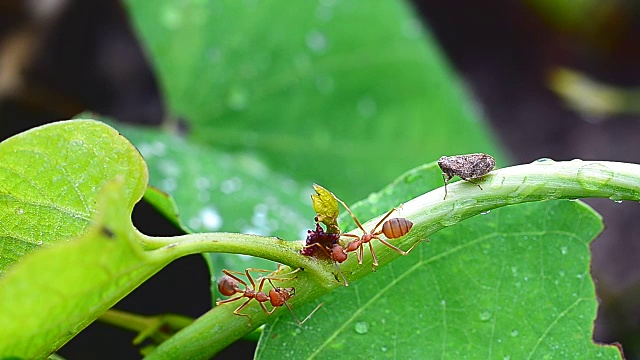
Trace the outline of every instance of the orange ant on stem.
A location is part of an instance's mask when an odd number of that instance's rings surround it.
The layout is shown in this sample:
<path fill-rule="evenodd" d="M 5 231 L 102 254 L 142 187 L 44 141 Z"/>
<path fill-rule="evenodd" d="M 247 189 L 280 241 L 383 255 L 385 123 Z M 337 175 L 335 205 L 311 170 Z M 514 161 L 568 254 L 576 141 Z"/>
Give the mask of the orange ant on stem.
<path fill-rule="evenodd" d="M 239 300 L 246 297 L 248 299 L 234 311 L 235 315 L 247 317 L 249 320 L 248 327 L 251 327 L 252 316 L 239 312 L 243 309 L 254 299 L 258 302 L 266 314 L 270 315 L 280 306 L 285 305 L 289 310 L 296 321 L 301 325 L 311 317 L 323 304 L 319 304 L 306 318 L 301 321 L 296 317 L 287 301 L 295 295 L 295 287 L 288 288 L 276 287 L 272 281 L 284 281 L 294 279 L 285 277 L 267 276 L 258 278 L 259 285 L 256 288 L 256 283 L 250 273 L 250 271 L 257 272 L 271 272 L 267 270 L 251 268 L 247 268 L 244 273 L 241 272 L 223 269 L 222 271 L 225 275 L 220 278 L 218 282 L 218 289 L 221 294 L 225 296 L 232 296 L 236 294 L 242 294 L 239 296 L 224 300 L 218 300 L 215 305 L 219 305 Z M 273 286 L 267 295 L 263 290 L 266 280 Z M 235 275 L 245 275 L 251 284 L 250 289 L 247 283 Z M 273 308 L 269 311 L 264 304 L 269 300 Z M 285 275 L 293 274 L 301 269 L 297 269 Z M 239 284 L 244 285 L 244 290 L 239 288 Z"/>
<path fill-rule="evenodd" d="M 366 231 L 349 207 L 341 200 L 334 195 L 335 199 L 346 209 L 360 230 L 364 233 L 361 237 L 354 234 L 344 233 L 340 235 L 357 239 L 348 243 L 345 251 L 348 252 L 359 250 L 357 254 L 359 264 L 363 263 L 364 244 L 367 243 L 373 258 L 372 268 L 373 272 L 378 264 L 377 258 L 370 240 L 376 239 L 393 250 L 404 256 L 408 254 L 416 247 L 419 242 L 415 243 L 409 250 L 404 251 L 393 245 L 387 241 L 379 237 L 382 233 L 389 239 L 395 239 L 405 235 L 412 229 L 413 222 L 405 218 L 397 218 L 387 219 L 397 208 L 391 209 L 386 215 L 382 217 L 370 232 Z M 382 225 L 382 229 L 376 232 L 380 225 Z"/>
<path fill-rule="evenodd" d="M 341 263 L 347 260 L 348 256 L 347 252 L 344 249 L 340 244 L 333 244 L 330 249 L 325 247 L 319 243 L 313 243 L 310 245 L 303 246 L 303 248 L 310 248 L 314 246 L 318 246 L 333 262 L 338 272 L 342 278 L 345 286 L 349 286 L 348 282 L 337 264 L 337 263 Z"/>

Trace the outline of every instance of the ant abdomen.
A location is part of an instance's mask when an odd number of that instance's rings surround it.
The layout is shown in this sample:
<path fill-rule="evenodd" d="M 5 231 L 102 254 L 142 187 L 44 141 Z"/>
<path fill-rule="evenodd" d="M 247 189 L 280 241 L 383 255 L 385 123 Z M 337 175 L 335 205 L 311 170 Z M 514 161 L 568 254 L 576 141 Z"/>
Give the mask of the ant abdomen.
<path fill-rule="evenodd" d="M 395 239 L 403 236 L 407 234 L 411 229 L 414 223 L 405 218 L 392 218 L 385 222 L 382 227 L 382 231 L 385 236 L 389 239 Z"/>
<path fill-rule="evenodd" d="M 234 279 L 226 275 L 224 275 L 219 279 L 218 284 L 218 289 L 222 296 L 231 296 L 241 291 L 238 286 L 238 282 Z"/>

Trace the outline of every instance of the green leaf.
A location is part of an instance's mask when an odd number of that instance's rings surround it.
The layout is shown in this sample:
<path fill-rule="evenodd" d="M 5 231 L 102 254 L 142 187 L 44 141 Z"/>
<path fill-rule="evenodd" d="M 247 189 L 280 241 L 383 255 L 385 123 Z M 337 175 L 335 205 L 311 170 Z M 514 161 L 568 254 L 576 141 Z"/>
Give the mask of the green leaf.
<path fill-rule="evenodd" d="M 91 120 L 75 120 L 54 123 L 33 129 L 15 136 L 0 143 L 0 157 L 2 161 L 0 168 L 0 214 L 2 221 L 0 228 L 0 275 L 23 256 L 39 247 L 44 247 L 79 235 L 86 232 L 96 211 L 96 199 L 98 191 L 107 182 L 117 178 L 124 179 L 125 202 L 121 205 L 130 213 L 134 205 L 142 196 L 148 176 L 145 164 L 136 149 L 116 131 L 105 124 Z"/>
<path fill-rule="evenodd" d="M 322 186 L 315 184 L 313 186 L 316 194 L 311 196 L 313 208 L 317 215 L 316 217 L 316 221 L 325 224 L 329 233 L 335 232 L 332 229 L 338 229 L 335 233 L 339 233 L 339 226 L 338 228 L 337 218 L 339 214 L 339 210 L 338 203 L 334 195 Z"/>
<path fill-rule="evenodd" d="M 186 232 L 191 232 L 188 228 L 182 221 L 178 211 L 177 205 L 172 197 L 168 194 L 157 188 L 152 186 L 148 186 L 144 195 L 144 200 L 146 201 L 163 215 L 168 220 L 174 225 Z"/>
<path fill-rule="evenodd" d="M 140 194 L 129 194 L 122 177 L 105 185 L 104 189 L 95 197 L 98 202 L 92 226 L 78 238 L 33 252 L 8 270 L 4 277 L 0 278 L 0 340 L 0 357 L 40 358 L 48 355 L 57 349 L 150 276 L 166 265 L 174 257 L 164 252 L 144 252 L 140 244 L 142 235 L 131 225 L 129 204 L 132 198 L 139 198 Z"/>
<path fill-rule="evenodd" d="M 443 155 L 482 152 L 498 155 L 486 128 L 427 30 L 417 20 L 404 1 L 365 2 L 353 0 L 313 2 L 306 1 L 166 0 L 155 1 L 129 0 L 128 5 L 133 23 L 149 53 L 171 114 L 185 118 L 189 124 L 191 139 L 220 148 L 255 150 L 274 169 L 295 176 L 296 180 L 321 183 L 349 202 L 385 185 L 403 171 Z"/>
<path fill-rule="evenodd" d="M 419 358 L 431 353 L 453 359 L 495 358 L 534 359 L 549 357 L 589 359 L 599 357 L 621 359 L 618 348 L 593 344 L 591 337 L 597 306 L 593 282 L 589 273 L 589 242 L 603 229 L 600 217 L 582 202 L 556 201 L 524 204 L 497 209 L 485 215 L 471 218 L 433 234 L 430 243 L 421 245 L 407 257 L 400 258 L 348 287 L 338 289 L 321 299 L 325 304 L 301 330 L 283 317 L 268 325 L 260 341 L 256 357 L 260 359 L 280 358 Z M 442 179 L 434 163 L 405 174 L 393 184 L 354 206 L 354 211 L 364 219 L 382 213 L 419 193 L 441 185 Z M 313 303 L 294 310 L 303 313 L 312 309 Z"/>
<path fill-rule="evenodd" d="M 267 236 L 276 236 L 290 240 L 306 237 L 306 231 L 313 223 L 313 213 L 309 196 L 312 192 L 311 187 L 303 187 L 290 178 L 269 170 L 265 164 L 251 154 L 232 154 L 213 149 L 205 145 L 193 144 L 178 136 L 151 128 L 129 126 L 113 123 L 122 133 L 136 145 L 147 162 L 150 176 L 150 184 L 169 194 L 169 198 L 150 188 L 144 196 L 174 223 L 179 224 L 186 232 L 213 231 L 234 232 Z M 267 260 L 232 254 L 212 254 L 204 254 L 212 274 L 212 289 L 213 299 L 218 297 L 215 276 L 219 276 L 221 268 L 240 269 L 251 267 L 275 270 L 276 264 Z M 173 207 L 171 197 L 176 201 L 177 209 Z M 179 208 L 180 216 L 176 215 Z"/>
<path fill-rule="evenodd" d="M 295 239 L 302 235 L 313 216 L 308 196 L 311 192 L 311 187 L 302 187 L 290 178 L 271 171 L 251 154 L 228 154 L 203 145 L 193 144 L 180 137 L 151 128 L 127 126 L 122 124 L 113 124 L 136 145 L 149 167 L 150 184 L 167 193 L 175 200 L 185 227 L 189 232 L 200 231 L 227 231 Z M 175 212 L 165 198 L 160 208 L 165 212 Z"/>

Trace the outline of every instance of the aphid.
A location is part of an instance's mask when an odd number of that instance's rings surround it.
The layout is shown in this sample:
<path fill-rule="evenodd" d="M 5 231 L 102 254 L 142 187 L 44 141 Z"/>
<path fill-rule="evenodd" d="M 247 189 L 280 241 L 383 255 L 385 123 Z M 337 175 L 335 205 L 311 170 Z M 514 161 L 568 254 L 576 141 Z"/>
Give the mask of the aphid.
<path fill-rule="evenodd" d="M 362 237 L 354 234 L 341 234 L 341 236 L 356 238 L 357 239 L 347 243 L 346 252 L 360 251 L 357 253 L 359 265 L 363 263 L 364 244 L 368 243 L 373 260 L 373 271 L 378 264 L 377 258 L 370 240 L 377 239 L 383 244 L 404 256 L 410 253 L 419 242 L 415 243 L 408 251 L 404 251 L 393 245 L 387 241 L 379 237 L 382 233 L 389 239 L 393 239 L 401 237 L 407 234 L 411 229 L 413 224 L 410 220 L 403 218 L 397 218 L 387 219 L 397 208 L 391 209 L 374 227 L 368 234 L 350 209 L 344 202 L 336 197 L 336 200 L 340 202 L 349 213 L 357 225 L 363 233 Z M 379 231 L 376 230 L 382 225 L 382 229 Z"/>
<path fill-rule="evenodd" d="M 340 234 L 330 233 L 325 232 L 324 230 L 318 222 L 316 222 L 316 230 L 308 230 L 305 246 L 299 251 L 302 255 L 318 257 L 318 255 L 326 256 L 332 260 L 338 272 L 342 278 L 345 286 L 349 286 L 347 281 L 337 264 L 344 262 L 347 258 L 347 253 L 339 242 Z M 319 250 L 322 252 L 318 253 L 314 250 Z"/>
<path fill-rule="evenodd" d="M 301 321 L 296 317 L 287 301 L 295 295 L 295 288 L 292 287 L 288 288 L 276 287 L 272 281 L 280 281 L 291 280 L 291 278 L 268 276 L 258 278 L 259 286 L 256 288 L 256 283 L 250 273 L 250 271 L 259 272 L 271 272 L 267 270 L 248 268 L 244 273 L 225 269 L 221 271 L 225 274 L 218 282 L 218 289 L 221 294 L 225 296 L 232 296 L 236 294 L 242 294 L 239 296 L 224 300 L 218 300 L 215 305 L 219 305 L 239 300 L 246 297 L 248 299 L 234 311 L 235 315 L 247 317 L 249 320 L 248 327 L 251 327 L 252 318 L 247 314 L 240 313 L 240 311 L 248 305 L 251 300 L 256 299 L 266 314 L 270 315 L 280 306 L 285 305 L 289 310 L 296 321 L 301 325 L 313 315 L 322 304 L 318 305 L 305 319 Z M 266 280 L 271 284 L 272 288 L 267 295 L 263 289 Z M 251 284 L 250 289 L 247 283 L 235 275 L 245 275 Z M 269 311 L 265 305 L 268 300 L 273 308 Z M 293 274 L 301 269 L 297 269 L 287 275 Z M 239 284 L 244 285 L 244 290 L 240 288 Z"/>
<path fill-rule="evenodd" d="M 495 159 L 489 155 L 481 153 L 476 153 L 474 154 L 452 156 L 442 156 L 438 161 L 438 165 L 441 169 L 445 188 L 445 195 L 443 200 L 446 199 L 447 193 L 447 184 L 454 176 L 458 176 L 463 180 L 467 181 L 476 185 L 482 190 L 482 187 L 471 179 L 479 178 L 489 173 L 495 166 Z"/>

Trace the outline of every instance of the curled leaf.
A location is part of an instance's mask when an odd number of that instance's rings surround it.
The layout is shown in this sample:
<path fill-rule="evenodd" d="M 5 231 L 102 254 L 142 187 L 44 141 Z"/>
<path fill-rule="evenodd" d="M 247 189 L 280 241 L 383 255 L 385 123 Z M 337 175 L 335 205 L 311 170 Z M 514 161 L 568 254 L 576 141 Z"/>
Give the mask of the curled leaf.
<path fill-rule="evenodd" d="M 327 225 L 327 233 L 338 233 L 340 232 L 337 221 L 339 213 L 338 203 L 335 197 L 335 195 L 320 185 L 313 184 L 314 190 L 316 191 L 316 195 L 311 195 L 314 210 L 317 214 L 316 221 Z"/>

